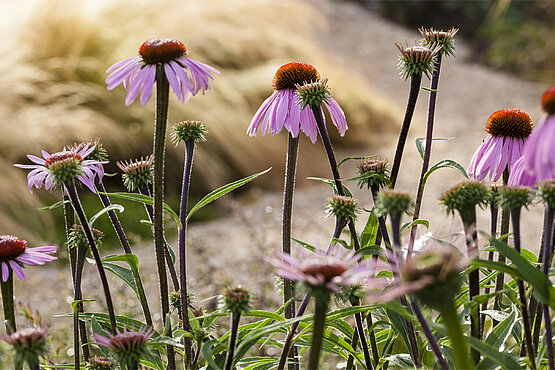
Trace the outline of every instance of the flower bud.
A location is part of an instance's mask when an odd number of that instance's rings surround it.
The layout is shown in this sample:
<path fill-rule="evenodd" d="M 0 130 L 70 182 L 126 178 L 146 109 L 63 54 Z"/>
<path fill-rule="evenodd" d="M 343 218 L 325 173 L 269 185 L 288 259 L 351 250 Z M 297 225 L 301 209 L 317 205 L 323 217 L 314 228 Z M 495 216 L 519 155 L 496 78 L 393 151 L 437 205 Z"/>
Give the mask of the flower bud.
<path fill-rule="evenodd" d="M 91 357 L 89 361 L 85 366 L 85 370 L 113 370 L 115 366 L 115 362 L 111 359 L 106 357 Z"/>
<path fill-rule="evenodd" d="M 454 54 L 455 44 L 454 37 L 459 30 L 460 29 L 452 28 L 448 31 L 440 30 L 436 30 L 433 28 L 427 29 L 422 26 L 419 30 L 423 38 L 422 43 L 429 48 L 433 49 L 439 47 L 440 49 L 439 53 L 445 56 L 450 56 Z"/>
<path fill-rule="evenodd" d="M 440 47 L 430 48 L 421 45 L 409 46 L 405 40 L 405 46 L 399 43 L 394 43 L 400 52 L 398 67 L 401 75 L 404 79 L 406 79 L 414 75 L 420 75 L 424 74 L 429 78 L 434 69 L 433 61 L 436 55 L 441 49 Z"/>
<path fill-rule="evenodd" d="M 229 310 L 234 314 L 241 314 L 245 312 L 250 310 L 250 295 L 247 289 L 240 286 L 235 287 L 229 287 L 224 290 L 223 295 L 223 301 L 225 309 Z"/>
<path fill-rule="evenodd" d="M 205 136 L 207 132 L 206 126 L 200 121 L 191 121 L 185 120 L 174 123 L 173 130 L 170 136 L 172 141 L 176 146 L 182 141 L 186 142 L 191 140 L 196 143 L 201 142 L 206 140 Z"/>
<path fill-rule="evenodd" d="M 122 162 L 118 160 L 117 165 L 122 171 L 124 173 L 122 174 L 124 185 L 128 190 L 130 192 L 146 188 L 153 183 L 153 170 L 154 156 L 150 155 L 145 158 L 141 156 L 140 160 L 133 160 Z"/>
<path fill-rule="evenodd" d="M 390 184 L 389 171 L 389 165 L 386 160 L 376 159 L 367 159 L 360 162 L 357 167 L 357 172 L 359 173 L 358 184 L 359 188 L 361 188 L 365 185 L 370 189 L 374 189 L 378 190 L 381 188 Z"/>
<path fill-rule="evenodd" d="M 499 205 L 504 209 L 512 210 L 519 209 L 524 206 L 526 207 L 531 201 L 533 197 L 531 191 L 530 187 L 518 186 L 503 186 L 498 189 L 498 193 L 497 198 Z"/>
<path fill-rule="evenodd" d="M 487 205 L 490 198 L 490 190 L 484 183 L 476 181 L 466 181 L 456 185 L 445 192 L 440 198 L 440 203 L 444 205 L 448 214 L 453 214 L 457 210 L 465 223 L 475 223 L 475 209 L 476 205 L 483 207 Z"/>
<path fill-rule="evenodd" d="M 358 205 L 357 200 L 351 197 L 335 195 L 331 198 L 330 198 L 326 204 L 326 208 L 328 215 L 333 215 L 339 219 L 343 219 L 348 222 L 352 219 L 356 219 L 356 215 L 358 211 Z"/>
<path fill-rule="evenodd" d="M 538 194 L 539 196 L 546 204 L 550 209 L 555 209 L 555 180 L 549 180 L 540 185 Z"/>
<path fill-rule="evenodd" d="M 404 213 L 408 213 L 413 204 L 412 199 L 409 193 L 405 192 L 401 192 L 393 190 L 387 189 L 383 189 L 378 195 L 375 206 L 376 212 L 379 215 L 389 215 L 394 218 L 401 217 Z"/>

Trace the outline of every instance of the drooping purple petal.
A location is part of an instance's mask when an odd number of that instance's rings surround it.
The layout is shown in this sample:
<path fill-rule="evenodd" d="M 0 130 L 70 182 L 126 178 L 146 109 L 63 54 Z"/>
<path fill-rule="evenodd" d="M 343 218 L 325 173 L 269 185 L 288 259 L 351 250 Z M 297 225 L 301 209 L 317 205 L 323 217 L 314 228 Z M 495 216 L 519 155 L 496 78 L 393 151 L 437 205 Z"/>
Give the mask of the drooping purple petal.
<path fill-rule="evenodd" d="M 8 280 L 10 271 L 8 266 L 6 262 L 0 262 L 2 269 L 2 281 L 5 282 Z"/>
<path fill-rule="evenodd" d="M 18 263 L 12 260 L 9 260 L 8 262 L 11 268 L 15 275 L 21 279 L 23 281 L 25 281 L 25 275 L 22 268 L 21 267 Z"/>

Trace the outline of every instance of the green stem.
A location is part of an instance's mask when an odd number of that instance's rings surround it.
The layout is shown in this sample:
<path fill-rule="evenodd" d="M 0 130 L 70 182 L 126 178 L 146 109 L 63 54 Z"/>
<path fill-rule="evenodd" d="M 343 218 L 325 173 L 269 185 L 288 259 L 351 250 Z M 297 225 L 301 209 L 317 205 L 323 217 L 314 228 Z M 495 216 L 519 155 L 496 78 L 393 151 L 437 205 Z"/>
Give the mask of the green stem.
<path fill-rule="evenodd" d="M 455 306 L 451 303 L 446 304 L 441 311 L 452 343 L 451 347 L 453 350 L 457 369 L 473 369 L 474 366 L 469 356 L 469 350 L 468 345 L 464 337 L 463 332 Z"/>
<path fill-rule="evenodd" d="M 470 208 L 467 214 L 461 212 L 461 217 L 463 220 L 464 231 L 468 254 L 470 257 L 478 247 L 477 240 L 477 233 L 475 228 L 476 224 L 476 216 L 475 207 Z M 470 314 L 471 324 L 471 336 L 479 340 L 481 332 L 480 327 L 480 307 L 477 303 L 471 310 Z M 469 300 L 473 300 L 479 293 L 479 269 L 474 269 L 468 273 L 469 296 Z M 471 355 L 474 362 L 476 365 L 480 360 L 480 352 L 472 348 L 471 351 Z"/>
<path fill-rule="evenodd" d="M 422 76 L 420 73 L 411 75 L 410 89 L 404 118 L 399 136 L 394 159 L 390 175 L 391 183 L 390 187 L 393 189 L 395 186 L 400 166 L 404 148 L 415 108 L 419 93 L 421 84 Z"/>
<path fill-rule="evenodd" d="M 240 320 L 240 313 L 233 312 L 231 319 L 231 326 L 229 340 L 229 346 L 225 365 L 224 370 L 231 370 L 233 366 L 235 348 L 238 331 L 239 324 Z"/>
<path fill-rule="evenodd" d="M 509 232 L 510 216 L 510 211 L 503 209 L 501 215 L 501 222 L 500 235 L 505 235 Z M 495 291 L 497 293 L 504 289 L 504 273 L 501 272 L 497 275 Z M 499 311 L 501 310 L 501 303 L 502 295 L 498 294 L 495 298 L 494 303 L 494 310 Z M 506 168 L 503 173 L 503 185 L 507 184 L 509 176 L 509 172 Z M 505 263 L 505 258 L 500 252 L 498 255 L 498 262 Z M 493 326 L 495 327 L 499 322 L 493 319 Z"/>
<path fill-rule="evenodd" d="M 0 280 L 1 289 L 3 305 L 6 332 L 9 333 L 17 331 L 16 324 L 14 304 L 13 295 L 13 272 L 10 270 L 8 278 L 5 282 L 1 279 Z"/>
<path fill-rule="evenodd" d="M 318 365 L 319 361 L 325 325 L 326 315 L 329 303 L 329 295 L 322 293 L 320 295 L 315 297 L 315 309 L 313 325 L 313 329 L 310 349 L 309 358 L 308 369 L 318 369 Z"/>
<path fill-rule="evenodd" d="M 542 267 L 544 274 L 548 275 L 549 269 L 553 256 L 553 234 L 555 233 L 554 224 L 554 219 L 555 209 L 547 206 L 546 220 L 547 227 L 545 235 L 545 244 Z M 550 370 L 555 370 L 555 359 L 553 347 L 551 324 L 552 326 L 548 305 L 542 302 L 542 308 L 546 333 L 545 334 L 546 343 L 548 354 L 548 361 Z"/>
<path fill-rule="evenodd" d="M 490 202 L 490 212 L 491 216 L 490 227 L 490 233 L 492 237 L 497 238 L 497 228 L 498 212 L 498 208 L 495 201 Z M 481 318 L 480 327 L 481 331 L 480 335 L 482 338 L 485 325 L 486 315 L 482 313 Z M 482 305 L 482 311 L 487 310 L 489 301 L 487 299 Z M 488 260 L 493 261 L 494 256 L 494 252 L 490 251 L 488 254 Z M 488 295 L 490 291 L 489 287 L 485 289 L 484 295 Z M 488 269 L 488 272 L 491 273 L 491 269 Z"/>
<path fill-rule="evenodd" d="M 154 212 L 153 216 L 154 238 L 154 243 L 160 290 L 162 315 L 161 316 L 165 327 L 167 315 L 169 311 L 169 297 L 166 267 L 164 258 L 164 232 L 163 207 L 164 189 L 163 185 L 164 179 L 165 147 L 168 109 L 169 101 L 169 83 L 165 75 L 164 69 L 162 65 L 158 65 L 156 73 L 156 86 L 157 90 L 156 103 L 155 129 L 153 150 L 154 156 L 154 174 L 153 178 L 154 200 L 153 204 Z M 173 346 L 167 345 L 168 368 L 173 369 L 176 367 L 175 360 L 175 354 Z M 169 334 L 171 337 L 171 330 Z"/>
<path fill-rule="evenodd" d="M 30 370 L 40 370 L 40 364 L 39 359 L 36 355 L 32 355 L 25 359 L 28 365 Z"/>

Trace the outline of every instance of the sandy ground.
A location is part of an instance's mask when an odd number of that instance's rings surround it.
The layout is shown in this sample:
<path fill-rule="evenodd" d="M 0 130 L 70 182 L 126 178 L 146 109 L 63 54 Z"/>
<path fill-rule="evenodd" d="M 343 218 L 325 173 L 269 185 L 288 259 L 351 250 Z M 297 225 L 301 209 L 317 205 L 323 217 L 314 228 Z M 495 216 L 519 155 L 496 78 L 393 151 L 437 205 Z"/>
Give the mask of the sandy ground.
<path fill-rule="evenodd" d="M 210 222 L 190 225 L 188 237 L 188 261 L 190 290 L 194 291 L 200 305 L 207 309 L 215 309 L 216 297 L 227 284 L 242 284 L 251 290 L 255 297 L 254 308 L 268 308 L 277 305 L 278 296 L 274 288 L 274 275 L 263 259 L 280 248 L 281 193 L 268 194 L 255 189 L 239 199 L 228 198 L 224 203 L 225 217 Z M 456 57 L 444 60 L 440 82 L 434 136 L 454 139 L 435 143 L 433 147 L 432 164 L 444 158 L 454 159 L 466 167 L 475 149 L 485 136 L 484 125 L 490 114 L 499 109 L 518 108 L 526 110 L 536 121 L 540 116 L 539 98 L 547 85 L 525 81 L 470 63 L 468 59 L 469 51 L 462 40 L 457 39 Z M 316 3 L 327 20 L 327 27 L 315 31 L 316 41 L 328 48 L 332 62 L 352 67 L 353 72 L 369 80 L 376 89 L 398 106 L 400 120 L 405 107 L 409 84 L 398 77 L 397 66 L 398 52 L 392 42 L 419 39 L 419 34 L 388 22 L 352 3 L 337 2 L 327 3 L 320 1 Z M 16 295 L 50 318 L 57 330 L 68 323 L 50 315 L 69 312 L 69 306 L 62 296 L 71 300 L 70 278 L 67 272 L 52 267 L 29 268 L 29 282 L 16 284 Z M 330 195 L 330 189 L 325 184 L 299 189 L 295 195 L 293 236 L 316 245 L 325 246 L 332 232 L 333 220 L 324 217 L 322 206 Z M 445 217 L 436 200 L 442 191 L 462 180 L 462 176 L 450 169 L 445 169 L 431 176 L 425 193 L 426 199 L 421 216 L 433 220 L 432 230 L 452 230 L 459 227 L 459 220 Z M 415 193 L 420 171 L 420 159 L 414 146 L 414 137 L 424 136 L 428 93 L 422 91 L 406 148 L 398 188 Z M 146 245 L 134 249 L 139 256 L 153 311 L 159 311 L 158 292 L 152 246 Z M 524 214 L 524 247 L 534 249 L 540 234 L 541 207 L 535 206 Z M 139 308 L 130 290 L 114 279 L 113 295 L 118 297 L 116 310 L 121 314 L 135 313 L 140 317 Z M 347 153 L 339 153 L 338 157 L 349 155 L 380 154 L 392 160 L 396 138 L 385 138 L 383 147 L 362 149 Z M 101 296 L 94 267 L 88 267 L 85 274 L 86 279 L 84 291 L 87 298 Z M 368 208 L 371 204 L 368 193 L 355 192 L 362 206 Z M 43 287 L 44 280 L 52 281 L 45 290 L 35 291 L 34 285 Z M 352 169 L 342 168 L 344 177 L 352 177 Z M 477 226 L 487 230 L 489 225 L 485 221 Z M 360 225 L 366 221 L 366 216 L 362 215 Z M 69 347 L 61 350 L 71 354 Z"/>

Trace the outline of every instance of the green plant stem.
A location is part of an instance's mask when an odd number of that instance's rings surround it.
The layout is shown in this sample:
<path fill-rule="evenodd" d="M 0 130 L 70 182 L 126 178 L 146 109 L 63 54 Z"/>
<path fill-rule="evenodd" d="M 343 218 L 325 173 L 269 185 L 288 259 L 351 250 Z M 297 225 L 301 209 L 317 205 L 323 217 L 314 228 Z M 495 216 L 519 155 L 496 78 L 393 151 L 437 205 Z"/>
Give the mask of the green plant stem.
<path fill-rule="evenodd" d="M 132 269 L 134 281 L 136 285 L 140 303 L 142 308 L 145 319 L 147 325 L 151 327 L 153 326 L 151 314 L 141 277 L 138 272 Z M 125 233 L 117 215 L 113 210 L 108 211 L 108 215 L 124 251 L 128 255 L 133 253 Z M 97 178 L 95 180 L 95 185 L 104 208 L 110 206 L 111 202 L 106 194 L 106 190 L 102 181 Z"/>
<path fill-rule="evenodd" d="M 543 259 L 542 270 L 544 274 L 548 275 L 552 257 L 553 257 L 553 240 L 552 240 L 554 232 L 554 218 L 555 208 L 547 207 L 546 217 L 547 221 L 547 228 L 545 234 L 545 245 Z M 542 308 L 546 333 L 545 335 L 548 354 L 549 370 L 555 370 L 555 362 L 552 338 L 551 321 L 549 313 L 549 307 L 543 302 Z"/>
<path fill-rule="evenodd" d="M 186 156 L 184 164 L 184 171 L 181 198 L 180 211 L 180 219 L 182 226 L 179 231 L 178 235 L 179 249 L 179 254 L 181 306 L 183 327 L 185 331 L 190 332 L 188 301 L 187 273 L 186 250 L 187 209 L 191 174 L 192 170 L 194 152 L 195 140 L 189 140 L 185 142 L 186 148 Z M 185 336 L 184 340 L 185 354 L 185 368 L 188 369 L 192 366 L 192 354 L 191 339 Z"/>
<path fill-rule="evenodd" d="M 240 313 L 233 312 L 231 318 L 231 327 L 230 331 L 228 351 L 225 365 L 224 370 L 231 370 L 233 366 L 235 348 L 238 331 L 240 319 Z"/>
<path fill-rule="evenodd" d="M 468 345 L 464 337 L 463 332 L 455 306 L 450 302 L 445 305 L 441 311 L 444 318 L 444 322 L 447 328 L 452 344 L 451 346 L 453 350 L 457 370 L 458 369 L 473 369 L 474 366 L 469 356 L 469 350 Z"/>
<path fill-rule="evenodd" d="M 505 235 L 509 232 L 510 216 L 510 211 L 503 209 L 501 213 L 501 223 L 500 234 L 501 236 Z M 497 276 L 496 283 L 495 292 L 498 293 L 504 289 L 504 273 L 500 272 Z M 495 298 L 494 303 L 494 310 L 499 311 L 501 310 L 501 305 L 502 295 L 498 294 Z M 507 168 L 504 171 L 502 176 L 503 180 L 503 185 L 507 185 L 508 180 L 509 176 L 509 172 Z M 505 263 L 505 257 L 500 253 L 498 253 L 498 262 Z M 493 325 L 494 327 L 499 323 L 495 320 L 493 320 Z"/>
<path fill-rule="evenodd" d="M 164 238 L 164 256 L 166 265 L 170 274 L 170 278 L 171 278 L 174 289 L 174 291 L 180 291 L 179 284 L 179 278 L 176 270 L 170 252 L 171 247 Z M 144 206 L 151 222 L 153 221 L 154 213 L 153 207 L 148 204 L 144 204 Z M 139 189 L 139 193 L 147 196 L 151 197 L 152 195 L 147 187 L 143 189 Z"/>
<path fill-rule="evenodd" d="M 477 233 L 475 228 L 476 224 L 476 216 L 475 207 L 473 206 L 469 213 L 465 215 L 461 211 L 461 218 L 463 218 L 464 231 L 468 254 L 470 256 L 474 254 L 478 249 Z M 479 340 L 480 340 L 481 331 L 480 326 L 480 307 L 478 303 L 471 310 L 470 314 L 471 324 L 471 336 Z M 479 293 L 479 269 L 474 269 L 468 273 L 469 300 L 472 301 Z M 471 350 L 471 354 L 474 364 L 477 364 L 480 360 L 481 353 L 473 348 Z"/>
<path fill-rule="evenodd" d="M 83 299 L 81 282 L 82 284 L 82 277 L 84 265 L 86 257 L 87 249 L 85 246 L 77 247 L 76 254 L 76 273 L 74 277 L 74 300 L 78 302 L 74 313 L 74 325 L 78 325 L 78 333 L 81 339 L 81 346 L 77 341 L 77 347 L 74 348 L 74 356 L 79 357 L 79 349 L 82 348 L 84 361 L 88 361 L 90 357 L 89 341 L 88 337 L 87 328 L 84 321 L 79 320 L 79 315 L 84 312 L 84 307 L 83 302 L 79 302 Z"/>
<path fill-rule="evenodd" d="M 315 296 L 315 308 L 311 343 L 309 356 L 308 369 L 318 369 L 320 355 L 325 325 L 326 315 L 329 303 L 329 296 L 322 292 L 319 296 Z"/>
<path fill-rule="evenodd" d="M 92 232 L 78 196 L 73 180 L 69 183 L 63 184 L 72 202 L 76 214 L 82 226 L 98 270 L 106 301 L 107 308 L 110 320 L 111 328 L 112 333 L 116 333 L 117 324 L 111 295 L 108 282 L 99 252 L 94 239 Z M 77 271 L 79 274 L 79 266 L 77 267 Z M 78 256 L 78 265 L 79 265 L 79 254 Z"/>
<path fill-rule="evenodd" d="M 528 310 L 524 285 L 523 281 L 518 279 L 517 282 L 521 306 L 520 307 L 524 330 L 524 342 L 527 354 L 532 368 L 536 369 L 535 358 L 535 352 L 533 348 L 530 320 L 530 316 Z M 519 254 L 521 253 L 520 224 L 520 208 L 516 209 L 512 209 L 511 214 L 514 236 L 514 241 L 515 249 Z"/>
<path fill-rule="evenodd" d="M 40 370 L 40 363 L 38 357 L 35 355 L 33 355 L 26 358 L 26 361 L 28 365 L 30 370 Z"/>
<path fill-rule="evenodd" d="M 398 140 L 390 176 L 391 182 L 390 188 L 394 189 L 396 182 L 400 167 L 405 144 L 408 134 L 416 104 L 420 90 L 422 77 L 420 73 L 411 75 L 410 87 L 406 110 Z"/>
<path fill-rule="evenodd" d="M 165 143 L 166 139 L 167 117 L 169 101 L 169 83 L 165 75 L 164 69 L 162 65 L 157 65 L 156 76 L 156 104 L 155 127 L 153 151 L 154 155 L 154 168 L 153 185 L 154 193 L 153 210 L 154 244 L 160 289 L 162 317 L 165 327 L 168 311 L 169 313 L 169 296 L 164 253 L 165 248 L 163 210 L 164 186 Z M 173 346 L 167 345 L 168 368 L 173 369 L 176 367 L 175 360 L 175 354 Z M 171 330 L 169 334 L 171 337 Z"/>
<path fill-rule="evenodd" d="M 424 317 L 420 308 L 418 304 L 414 299 L 410 299 L 411 306 L 413 310 L 416 315 L 418 320 L 421 325 L 429 344 L 430 345 L 439 365 L 442 370 L 447 370 L 448 366 L 446 361 L 440 349 L 439 345 L 434 337 L 430 328 Z"/>
<path fill-rule="evenodd" d="M 353 350 L 357 350 L 356 349 L 358 342 L 359 337 L 358 334 L 358 330 L 354 330 L 353 335 L 351 339 L 351 343 L 350 344 Z M 353 355 L 349 355 L 345 369 L 348 370 L 353 370 L 354 368 L 354 357 Z"/>
<path fill-rule="evenodd" d="M 498 208 L 495 202 L 491 202 L 490 207 L 491 216 L 490 229 L 490 233 L 492 237 L 497 237 L 497 230 L 498 212 Z M 486 315 L 482 313 L 481 318 L 481 325 L 480 327 L 481 331 L 480 335 L 482 338 L 485 325 Z M 494 250 L 488 252 L 488 260 L 493 262 L 494 256 Z M 488 306 L 488 299 L 482 305 L 482 311 L 487 310 Z M 490 291 L 489 287 L 485 289 L 484 295 L 488 295 Z M 492 272 L 488 268 L 488 272 Z"/>
<path fill-rule="evenodd" d="M 439 80 L 442 57 L 442 53 L 440 51 L 437 55 L 434 61 L 434 69 L 430 89 L 428 109 L 427 124 L 424 153 L 416 198 L 413 216 L 413 222 L 419 218 L 423 197 L 425 183 L 424 177 L 429 168 L 433 138 L 433 133 L 435 114 L 436 102 Z M 408 258 L 412 255 L 414 244 L 416 237 L 417 225 L 412 225 L 408 244 L 407 257 Z"/>
<path fill-rule="evenodd" d="M 0 278 L 0 283 L 2 296 L 4 315 L 4 319 L 6 324 L 5 328 L 7 333 L 11 333 L 17 331 L 15 315 L 14 303 L 13 296 L 13 273 L 10 269 L 10 272 L 8 278 L 5 282 Z"/>
<path fill-rule="evenodd" d="M 374 366 L 378 366 L 380 359 L 379 349 L 378 348 L 374 329 L 373 328 L 373 322 L 372 315 L 371 311 L 369 311 L 366 316 L 367 326 L 369 333 L 371 347 L 373 358 Z"/>
<path fill-rule="evenodd" d="M 401 219 L 400 216 L 391 216 L 390 218 L 394 250 L 395 259 L 393 263 L 397 264 L 397 268 L 400 268 L 399 263 L 402 259 L 401 254 L 401 246 L 400 223 Z M 415 331 L 414 327 L 411 321 L 405 318 L 405 322 L 406 322 L 411 354 L 413 360 L 416 367 L 420 367 L 421 363 Z M 409 310 L 409 306 L 405 296 L 400 297 L 400 302 Z"/>
<path fill-rule="evenodd" d="M 282 214 L 282 250 L 284 254 L 291 254 L 291 239 L 292 217 L 292 213 L 294 192 L 299 142 L 299 137 L 294 137 L 289 133 L 286 160 Z M 293 285 L 291 280 L 283 278 L 283 301 L 286 305 L 284 314 L 286 319 L 293 318 L 295 311 L 295 302 L 293 298 L 295 294 Z M 294 367 L 294 359 L 290 359 L 290 367 Z"/>

